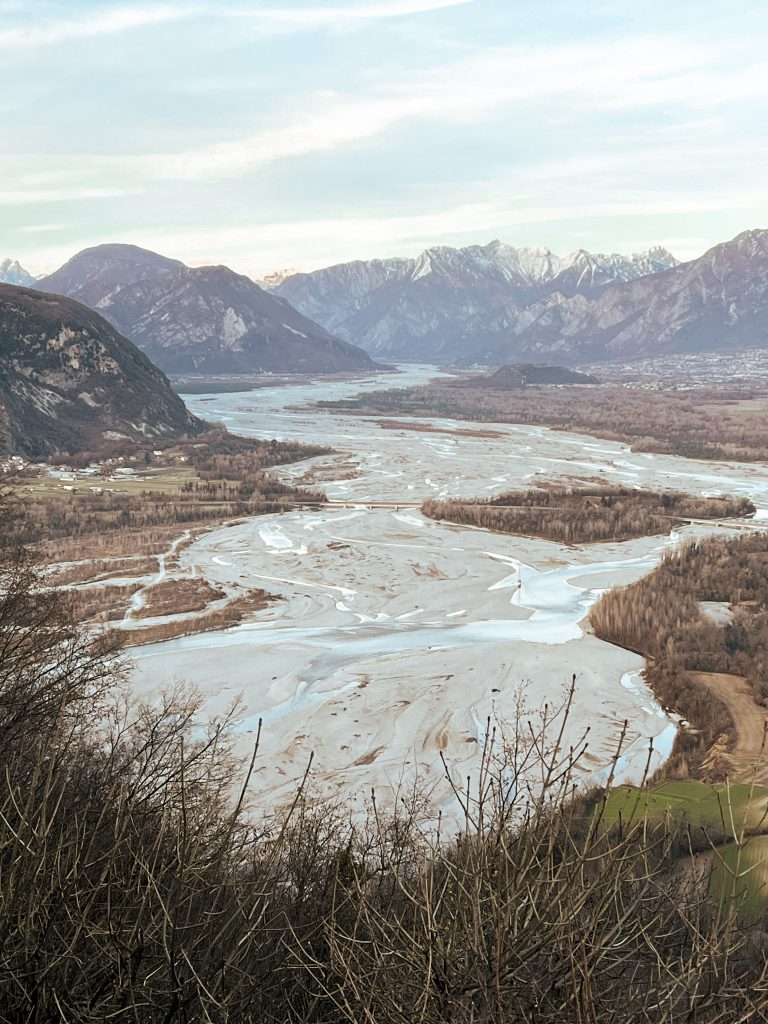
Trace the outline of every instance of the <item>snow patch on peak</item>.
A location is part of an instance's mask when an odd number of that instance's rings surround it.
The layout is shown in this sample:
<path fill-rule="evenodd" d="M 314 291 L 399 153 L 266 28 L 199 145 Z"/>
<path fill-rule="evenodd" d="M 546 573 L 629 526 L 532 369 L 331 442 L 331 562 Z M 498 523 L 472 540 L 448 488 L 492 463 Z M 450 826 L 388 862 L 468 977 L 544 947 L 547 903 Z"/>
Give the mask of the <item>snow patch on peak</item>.
<path fill-rule="evenodd" d="M 433 270 L 432 257 L 432 250 L 427 249 L 417 259 L 410 277 L 411 281 L 415 281 L 430 274 Z"/>
<path fill-rule="evenodd" d="M 296 276 L 301 272 L 294 268 L 282 268 L 255 281 L 259 286 L 267 290 L 276 288 L 289 278 Z"/>
<path fill-rule="evenodd" d="M 18 261 L 8 258 L 0 261 L 0 283 L 29 287 L 35 283 L 35 277 L 28 272 Z"/>

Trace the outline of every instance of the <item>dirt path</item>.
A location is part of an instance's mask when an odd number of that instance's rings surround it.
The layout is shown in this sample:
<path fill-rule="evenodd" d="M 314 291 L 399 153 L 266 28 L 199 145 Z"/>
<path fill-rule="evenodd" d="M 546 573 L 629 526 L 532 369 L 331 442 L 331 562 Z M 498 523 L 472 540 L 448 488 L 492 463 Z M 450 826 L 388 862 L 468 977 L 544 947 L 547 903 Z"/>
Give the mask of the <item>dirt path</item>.
<path fill-rule="evenodd" d="M 751 688 L 743 677 L 721 673 L 691 672 L 691 678 L 703 685 L 729 708 L 736 730 L 736 744 L 728 759 L 732 766 L 732 778 L 736 781 L 751 781 L 755 764 L 759 763 L 756 779 L 760 784 L 768 784 L 768 742 L 762 752 L 764 732 L 768 723 L 768 709 L 762 707 L 756 703 Z"/>

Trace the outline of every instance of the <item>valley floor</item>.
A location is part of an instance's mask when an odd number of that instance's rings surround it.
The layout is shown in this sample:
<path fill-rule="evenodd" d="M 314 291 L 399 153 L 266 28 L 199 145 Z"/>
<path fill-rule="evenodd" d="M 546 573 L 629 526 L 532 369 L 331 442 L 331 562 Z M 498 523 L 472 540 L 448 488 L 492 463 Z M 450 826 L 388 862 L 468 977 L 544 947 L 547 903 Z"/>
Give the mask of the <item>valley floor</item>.
<path fill-rule="evenodd" d="M 588 608 L 604 588 L 635 579 L 652 567 L 668 545 L 717 529 L 696 525 L 664 537 L 575 548 L 429 521 L 413 510 L 362 508 L 365 502 L 490 494 L 546 480 L 635 485 L 707 495 L 725 492 L 752 498 L 761 510 L 768 509 L 768 469 L 758 464 L 699 462 L 670 456 L 633 453 L 626 445 L 542 428 L 493 424 L 489 431 L 471 431 L 458 421 L 432 420 L 435 431 L 385 428 L 362 418 L 323 414 L 307 406 L 321 394 L 341 397 L 382 385 L 371 380 L 265 389 L 255 393 L 188 397 L 193 410 L 242 434 L 323 443 L 340 453 L 280 469 L 284 482 L 321 486 L 329 496 L 361 508 L 293 512 L 257 518 L 204 534 L 180 553 L 178 574 L 204 578 L 214 587 L 261 588 L 281 598 L 236 627 L 134 649 L 133 686 L 146 697 L 176 679 L 187 679 L 205 693 L 208 711 L 218 711 L 242 694 L 239 728 L 244 752 L 264 721 L 255 787 L 271 804 L 292 795 L 312 753 L 316 790 L 346 796 L 376 788 L 383 800 L 419 780 L 432 788 L 435 807 L 451 799 L 441 760 L 444 756 L 456 783 L 476 771 L 488 717 L 509 729 L 522 706 L 534 714 L 543 703 L 560 704 L 573 673 L 578 680 L 567 737 L 570 743 L 590 729 L 582 771 L 596 782 L 605 777 L 625 718 L 630 721 L 628 747 L 619 764 L 623 779 L 638 780 L 644 768 L 649 737 L 654 737 L 657 765 L 671 746 L 676 727 L 639 679 L 643 659 L 591 636 L 584 621 Z M 426 379 L 434 369 L 409 367 L 405 377 Z"/>

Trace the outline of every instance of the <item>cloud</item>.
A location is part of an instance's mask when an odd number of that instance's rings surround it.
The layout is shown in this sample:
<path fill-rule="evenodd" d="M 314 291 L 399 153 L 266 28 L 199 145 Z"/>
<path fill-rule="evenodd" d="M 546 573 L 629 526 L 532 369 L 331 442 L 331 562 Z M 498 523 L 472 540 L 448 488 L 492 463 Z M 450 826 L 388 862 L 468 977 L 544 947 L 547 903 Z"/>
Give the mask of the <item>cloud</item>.
<path fill-rule="evenodd" d="M 662 162 L 680 146 L 683 133 L 719 144 L 712 130 L 713 116 L 738 101 L 768 94 L 768 74 L 760 63 L 744 64 L 737 74 L 729 71 L 727 55 L 711 46 L 670 34 L 623 37 L 611 43 L 593 43 L 495 47 L 444 66 L 401 74 L 399 79 L 360 95 L 338 91 L 310 92 L 301 96 L 301 113 L 295 113 L 298 97 L 287 95 L 293 109 L 281 112 L 274 107 L 259 116 L 270 119 L 258 130 L 216 143 L 165 152 L 114 154 L 78 154 L 73 167 L 67 155 L 56 158 L 60 174 L 69 166 L 68 182 L 83 184 L 82 172 L 87 171 L 89 183 L 168 182 L 214 183 L 244 177 L 279 160 L 342 151 L 347 147 L 381 138 L 403 124 L 421 122 L 440 124 L 453 133 L 487 119 L 491 131 L 561 135 L 566 128 L 594 122 L 616 111 L 654 113 L 652 127 L 646 132 L 636 126 L 623 137 L 615 130 L 601 147 L 588 154 L 571 151 L 550 167 L 538 168 L 529 161 L 530 174 L 562 179 L 568 162 L 585 164 L 582 174 L 647 160 L 650 152 Z M 354 17 L 374 17 L 434 8 L 447 0 L 400 0 L 393 4 L 364 4 L 355 9 Z M 330 17 L 352 8 L 326 7 L 313 9 L 314 17 Z M 284 18 L 303 17 L 306 8 L 290 8 L 275 15 Z M 667 133 L 658 130 L 661 111 Z M 679 124 L 681 133 L 672 132 L 674 122 Z M 703 108 L 709 120 L 701 124 Z"/>
<path fill-rule="evenodd" d="M 81 18 L 71 17 L 16 26 L 0 30 L 0 49 L 13 50 L 54 45 L 79 39 L 97 38 L 174 22 L 202 19 L 233 19 L 251 22 L 258 34 L 265 35 L 322 28 L 349 27 L 374 20 L 410 16 L 470 4 L 476 0 L 393 0 L 389 3 L 374 3 L 351 6 L 289 7 L 228 7 L 208 3 L 164 4 L 113 7 Z M 22 9 L 13 4 L 10 11 Z"/>
<path fill-rule="evenodd" d="M 72 224 L 64 223 L 44 223 L 40 224 L 28 224 L 19 228 L 19 231 L 24 234 L 41 234 L 54 233 L 69 229 Z"/>
<path fill-rule="evenodd" d="M 299 31 L 324 27 L 341 27 L 376 20 L 409 16 L 433 12 L 474 3 L 476 0 L 394 0 L 388 3 L 360 3 L 353 5 L 336 5 L 313 7 L 268 7 L 229 10 L 225 16 L 247 19 L 254 22 L 262 33 L 289 31 Z"/>
<path fill-rule="evenodd" d="M 99 37 L 175 21 L 189 16 L 183 8 L 159 4 L 151 7 L 119 7 L 110 9 L 81 18 L 69 18 L 16 26 L 0 30 L 0 49 L 12 50 L 58 44 L 73 40 Z"/>
<path fill-rule="evenodd" d="M 754 191 L 649 192 L 630 191 L 620 197 L 572 199 L 564 195 L 560 201 L 538 201 L 527 195 L 495 197 L 486 201 L 437 206 L 412 214 L 340 216 L 265 223 L 179 226 L 159 225 L 137 227 L 121 236 L 122 241 L 133 242 L 173 256 L 193 265 L 222 262 L 257 278 L 283 265 L 310 270 L 347 260 L 416 254 L 427 246 L 438 244 L 468 244 L 497 237 L 512 240 L 522 232 L 545 245 L 571 224 L 580 232 L 584 225 L 606 227 L 615 232 L 619 223 L 635 224 L 644 218 L 655 231 L 670 218 L 727 212 L 740 224 L 742 213 L 764 206 L 764 193 L 758 188 Z M 691 240 L 678 247 L 682 256 L 696 255 L 722 237 L 703 238 L 696 251 Z M 655 235 L 625 247 L 627 251 L 643 249 L 660 241 L 672 247 L 667 238 Z"/>
<path fill-rule="evenodd" d="M 0 206 L 16 206 L 63 202 L 72 202 L 84 200 L 116 198 L 138 194 L 138 190 L 134 189 L 104 187 L 102 188 L 71 188 L 49 189 L 0 189 Z"/>
<path fill-rule="evenodd" d="M 382 135 L 405 122 L 419 120 L 438 122 L 455 127 L 486 117 L 512 115 L 529 124 L 577 124 L 602 111 L 663 110 L 666 117 L 689 118 L 692 112 L 768 95 L 768 70 L 760 63 L 744 66 L 736 73 L 721 61 L 719 50 L 676 36 L 647 36 L 621 38 L 611 43 L 522 47 L 496 47 L 450 65 L 412 73 L 386 87 L 361 96 L 336 92 L 309 94 L 303 98 L 306 111 L 298 116 L 285 114 L 283 121 L 239 138 L 181 152 L 151 154 L 135 158 L 135 171 L 151 179 L 215 181 L 238 176 L 281 159 L 338 150 Z"/>

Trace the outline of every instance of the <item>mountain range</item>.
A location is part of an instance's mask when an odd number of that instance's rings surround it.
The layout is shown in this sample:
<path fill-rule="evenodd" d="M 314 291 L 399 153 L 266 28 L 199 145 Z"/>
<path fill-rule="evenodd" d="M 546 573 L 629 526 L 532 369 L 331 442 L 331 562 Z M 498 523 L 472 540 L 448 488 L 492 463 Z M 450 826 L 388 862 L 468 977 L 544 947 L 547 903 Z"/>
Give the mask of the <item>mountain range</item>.
<path fill-rule="evenodd" d="M 563 258 L 544 248 L 515 248 L 498 241 L 457 249 L 444 246 L 429 247 L 419 257 L 355 261 L 307 273 L 280 271 L 257 283 L 222 266 L 195 268 L 135 246 L 115 244 L 86 249 L 33 287 L 75 298 L 99 312 L 168 373 L 326 373 L 375 369 L 374 359 L 496 365 L 518 362 L 580 363 L 768 345 L 768 230 L 748 230 L 684 264 L 661 246 L 632 256 L 596 254 L 580 249 Z M 27 274 L 15 261 L 0 264 L 6 277 Z"/>
<path fill-rule="evenodd" d="M 275 275 L 269 282 L 273 291 L 341 337 L 353 338 L 376 357 L 498 365 L 516 361 L 549 360 L 571 363 L 768 345 L 768 230 L 749 230 L 684 264 L 660 247 L 631 257 L 591 254 L 582 249 L 562 259 L 546 249 L 516 249 L 499 242 L 459 249 L 440 247 L 426 250 L 417 260 L 395 259 L 352 262 L 306 274 Z"/>
<path fill-rule="evenodd" d="M 106 320 L 81 304 L 65 298 L 17 286 L 0 284 L 0 450 L 36 459 L 58 451 L 80 451 L 98 448 L 106 441 L 128 438 L 149 441 L 195 434 L 206 428 L 204 423 L 191 414 L 171 388 L 167 379 L 130 341 L 120 335 Z"/>
<path fill-rule="evenodd" d="M 662 247 L 632 256 L 591 254 L 581 249 L 562 259 L 548 249 L 517 249 L 496 240 L 487 245 L 457 249 L 441 246 L 425 250 L 417 259 L 391 259 L 343 264 L 309 274 L 275 275 L 266 282 L 273 291 L 341 337 L 353 339 L 371 353 L 382 357 L 460 360 L 475 357 L 492 346 L 498 335 L 509 334 L 506 323 L 497 323 L 496 317 L 551 298 L 595 300 L 613 282 L 623 282 L 676 267 L 678 261 Z"/>
<path fill-rule="evenodd" d="M 255 282 L 223 266 L 192 267 L 133 245 L 107 244 L 81 251 L 54 273 L 36 282 L 35 288 L 73 298 L 98 311 L 167 373 L 258 373 L 263 372 L 320 374 L 374 369 L 376 365 L 367 353 L 335 336 L 294 309 L 284 298 L 266 292 Z"/>

